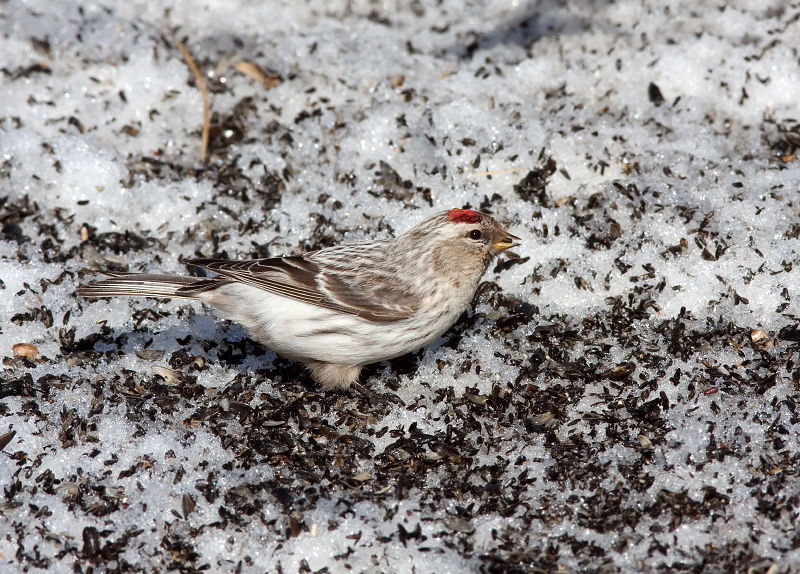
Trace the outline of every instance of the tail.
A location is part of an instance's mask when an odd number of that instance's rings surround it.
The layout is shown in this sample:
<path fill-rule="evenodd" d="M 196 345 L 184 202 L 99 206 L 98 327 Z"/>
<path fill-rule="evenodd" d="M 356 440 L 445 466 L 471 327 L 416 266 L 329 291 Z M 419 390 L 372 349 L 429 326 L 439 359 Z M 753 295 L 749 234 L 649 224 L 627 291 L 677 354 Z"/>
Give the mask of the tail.
<path fill-rule="evenodd" d="M 202 293 L 215 289 L 229 281 L 218 278 L 161 275 L 156 274 L 119 273 L 106 271 L 107 279 L 92 282 L 77 289 L 75 293 L 80 296 L 96 298 L 101 297 L 126 296 L 195 299 Z"/>

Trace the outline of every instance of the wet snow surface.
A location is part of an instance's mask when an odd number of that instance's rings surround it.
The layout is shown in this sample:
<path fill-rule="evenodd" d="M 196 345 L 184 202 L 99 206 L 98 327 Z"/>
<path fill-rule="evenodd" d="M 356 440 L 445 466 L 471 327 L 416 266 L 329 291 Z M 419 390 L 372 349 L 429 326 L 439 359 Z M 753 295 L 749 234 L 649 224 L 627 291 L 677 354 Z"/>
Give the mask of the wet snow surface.
<path fill-rule="evenodd" d="M 773 0 L 710 1 L 438 2 L 93 2 L 3 0 L 0 4 L 0 289 L 0 351 L 4 357 L 0 387 L 0 569 L 4 572 L 549 572 L 796 572 L 800 563 L 799 388 L 800 144 L 800 4 Z M 80 300 L 72 292 L 102 269 L 188 273 L 183 258 L 272 256 L 401 233 L 436 210 L 467 206 L 491 213 L 524 241 L 515 254 L 492 265 L 470 311 L 439 341 L 416 353 L 365 369 L 363 384 L 404 403 L 373 401 L 357 393 L 321 393 L 300 365 L 280 358 L 197 303 L 172 300 Z M 199 161 L 202 97 L 177 44 L 184 39 L 208 85 L 212 116 L 209 161 Z M 264 72 L 264 84 L 239 71 L 249 63 Z"/>

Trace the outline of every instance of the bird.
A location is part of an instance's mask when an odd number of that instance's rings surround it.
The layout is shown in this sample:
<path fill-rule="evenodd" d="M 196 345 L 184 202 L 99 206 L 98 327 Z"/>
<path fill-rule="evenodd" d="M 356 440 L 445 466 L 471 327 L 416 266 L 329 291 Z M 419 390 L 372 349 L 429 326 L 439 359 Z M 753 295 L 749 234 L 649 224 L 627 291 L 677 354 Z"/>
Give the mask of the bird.
<path fill-rule="evenodd" d="M 297 255 L 246 260 L 192 259 L 183 262 L 217 274 L 203 277 L 105 271 L 106 278 L 78 287 L 76 295 L 88 298 L 123 296 L 191 299 L 206 303 L 244 326 L 253 338 L 281 356 L 305 363 L 314 380 L 326 389 L 362 388 L 358 382 L 362 366 L 400 356 L 426 346 L 446 332 L 468 307 L 490 262 L 502 251 L 520 245 L 520 238 L 510 234 L 492 216 L 469 209 L 451 209 L 434 214 L 395 238 L 338 245 Z"/>

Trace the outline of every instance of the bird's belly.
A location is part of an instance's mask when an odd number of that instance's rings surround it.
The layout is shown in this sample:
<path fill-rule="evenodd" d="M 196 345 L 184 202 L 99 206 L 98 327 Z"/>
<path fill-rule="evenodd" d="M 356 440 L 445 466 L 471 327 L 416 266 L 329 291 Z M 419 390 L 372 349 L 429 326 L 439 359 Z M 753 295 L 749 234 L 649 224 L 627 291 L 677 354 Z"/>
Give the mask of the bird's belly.
<path fill-rule="evenodd" d="M 243 284 L 229 284 L 209 293 L 206 298 L 208 302 L 247 328 L 253 337 L 281 356 L 305 362 L 314 361 L 351 365 L 363 365 L 392 358 L 415 350 L 431 342 L 444 333 L 461 312 L 439 313 L 435 321 L 416 318 L 402 321 L 384 322 L 367 321 L 356 316 L 297 301 Z"/>

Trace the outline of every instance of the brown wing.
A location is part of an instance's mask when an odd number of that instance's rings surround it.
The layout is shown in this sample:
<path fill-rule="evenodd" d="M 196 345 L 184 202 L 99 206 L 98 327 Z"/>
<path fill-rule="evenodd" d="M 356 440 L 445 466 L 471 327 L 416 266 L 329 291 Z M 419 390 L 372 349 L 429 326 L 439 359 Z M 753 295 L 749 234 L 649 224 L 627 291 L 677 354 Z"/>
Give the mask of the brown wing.
<path fill-rule="evenodd" d="M 372 321 L 396 321 L 410 318 L 416 311 L 419 305 L 413 305 L 414 298 L 404 290 L 395 288 L 381 277 L 367 275 L 336 265 L 319 264 L 302 256 L 285 257 L 240 261 L 205 259 L 188 260 L 186 263 L 216 272 L 223 277 L 260 288 L 272 293 L 314 305 L 347 313 Z"/>

